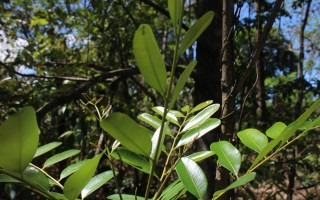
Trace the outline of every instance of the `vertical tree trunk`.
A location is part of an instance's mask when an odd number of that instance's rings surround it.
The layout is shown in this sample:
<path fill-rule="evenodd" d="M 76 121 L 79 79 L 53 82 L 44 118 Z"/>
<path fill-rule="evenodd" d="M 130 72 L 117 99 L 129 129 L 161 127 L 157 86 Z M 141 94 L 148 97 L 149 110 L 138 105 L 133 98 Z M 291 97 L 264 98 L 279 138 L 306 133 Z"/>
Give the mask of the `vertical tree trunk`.
<path fill-rule="evenodd" d="M 212 100 L 216 103 L 221 103 L 221 87 L 220 83 L 221 75 L 221 64 L 220 60 L 221 50 L 221 29 L 222 4 L 222 0 L 197 0 L 197 16 L 198 18 L 208 11 L 212 10 L 215 14 L 214 18 L 211 24 L 205 32 L 200 37 L 197 41 L 196 55 L 198 63 L 194 77 L 195 83 L 194 98 L 195 104 L 197 104 L 207 100 Z M 216 189 L 215 178 L 216 164 L 213 159 L 207 159 L 200 164 L 206 175 L 208 180 L 208 190 L 207 199 L 212 199 L 213 194 Z M 197 141 L 197 148 L 200 150 L 208 150 L 211 143 L 218 140 L 219 136 L 219 131 L 214 131 L 207 134 L 204 137 Z M 220 113 L 217 113 L 215 117 L 220 117 Z"/>
<path fill-rule="evenodd" d="M 308 19 L 312 0 L 308 0 L 304 18 L 303 18 L 300 29 L 300 35 L 299 40 L 300 44 L 299 53 L 299 63 L 297 69 L 297 88 L 298 92 L 297 97 L 297 101 L 295 107 L 295 111 L 296 119 L 301 113 L 301 109 L 303 100 L 304 92 L 304 77 L 303 72 L 304 52 L 304 38 L 305 40 L 304 34 L 305 28 L 307 24 Z M 291 200 L 295 197 L 293 197 L 295 185 L 296 169 L 295 159 L 296 157 L 296 149 L 292 152 L 293 156 L 289 166 L 288 178 L 289 176 L 288 193 L 287 200 Z"/>
<path fill-rule="evenodd" d="M 256 94 L 256 99 L 257 107 L 256 111 L 257 119 L 257 123 L 258 127 L 265 128 L 266 119 L 267 113 L 265 98 L 265 94 L 264 75 L 264 69 L 263 67 L 262 52 L 256 62 L 256 72 L 257 76 L 256 85 L 255 85 L 257 93 Z M 257 27 L 256 34 L 256 42 L 258 42 L 261 38 L 262 29 L 261 12 L 261 0 L 257 0 L 255 5 L 255 9 L 257 17 L 257 22 L 256 29 Z"/>
<path fill-rule="evenodd" d="M 234 111 L 235 97 L 232 92 L 232 90 L 234 87 L 234 78 L 233 53 L 233 12 L 234 6 L 233 1 L 227 0 L 223 0 L 222 30 L 222 54 L 221 77 L 221 82 L 222 110 L 221 117 L 222 121 L 221 128 L 222 133 L 220 139 L 223 140 L 232 141 L 234 135 L 235 117 Z M 230 183 L 230 178 L 229 171 L 224 168 L 217 168 L 220 175 L 219 185 L 221 189 L 227 187 Z M 222 197 L 221 199 L 230 199 L 232 191 Z"/>

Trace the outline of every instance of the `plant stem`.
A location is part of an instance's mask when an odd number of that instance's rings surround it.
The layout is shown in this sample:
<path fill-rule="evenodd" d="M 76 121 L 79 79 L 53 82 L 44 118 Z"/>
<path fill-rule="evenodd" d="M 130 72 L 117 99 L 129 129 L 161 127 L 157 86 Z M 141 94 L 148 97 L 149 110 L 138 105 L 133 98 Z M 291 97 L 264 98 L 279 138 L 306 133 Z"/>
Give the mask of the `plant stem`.
<path fill-rule="evenodd" d="M 37 169 L 38 170 L 50 179 L 59 187 L 63 190 L 64 190 L 64 186 L 60 184 L 60 182 L 55 179 L 47 173 L 42 169 L 35 165 L 31 163 L 29 163 L 29 165 Z"/>

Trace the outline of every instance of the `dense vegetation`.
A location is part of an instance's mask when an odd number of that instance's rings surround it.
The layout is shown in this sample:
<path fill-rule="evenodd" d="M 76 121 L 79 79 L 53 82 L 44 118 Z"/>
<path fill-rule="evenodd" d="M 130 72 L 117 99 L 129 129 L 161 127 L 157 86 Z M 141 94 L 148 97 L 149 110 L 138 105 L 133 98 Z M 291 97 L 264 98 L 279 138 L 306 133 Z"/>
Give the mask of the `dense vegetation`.
<path fill-rule="evenodd" d="M 319 120 L 319 99 L 320 88 L 319 69 L 319 23 L 316 19 L 320 4 L 313 0 L 295 1 L 240 1 L 144 0 L 139 1 L 53 0 L 46 1 L 19 0 L 0 2 L 0 9 L 0 128 L 0 199 L 37 199 L 41 198 L 72 199 L 78 197 L 91 199 L 131 199 L 148 197 L 158 199 L 192 198 L 203 199 L 219 198 L 270 199 L 312 199 L 320 195 Z"/>

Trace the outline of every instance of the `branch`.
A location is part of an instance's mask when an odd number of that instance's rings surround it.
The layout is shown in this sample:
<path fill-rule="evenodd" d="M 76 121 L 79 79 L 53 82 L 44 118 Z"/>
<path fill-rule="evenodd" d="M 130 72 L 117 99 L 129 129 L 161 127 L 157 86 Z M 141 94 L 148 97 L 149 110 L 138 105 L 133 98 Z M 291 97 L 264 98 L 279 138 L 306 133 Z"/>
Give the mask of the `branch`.
<path fill-rule="evenodd" d="M 125 69 L 120 69 L 111 71 L 103 74 L 97 77 L 95 77 L 87 81 L 82 83 L 68 92 L 64 93 L 61 95 L 55 98 L 43 106 L 41 107 L 36 111 L 38 119 L 42 119 L 45 115 L 47 113 L 56 107 L 67 103 L 75 99 L 80 98 L 80 95 L 88 90 L 90 87 L 99 82 L 103 82 L 107 79 L 113 78 L 119 76 L 128 76 L 139 73 L 137 68 L 127 68 Z"/>
<path fill-rule="evenodd" d="M 248 78 L 252 72 L 256 63 L 257 59 L 258 60 L 265 43 L 266 43 L 267 38 L 270 31 L 277 16 L 277 15 L 281 9 L 282 3 L 283 5 L 284 0 L 276 0 L 276 1 L 270 14 L 268 18 L 267 24 L 265 26 L 262 32 L 260 40 L 257 42 L 255 51 L 254 51 L 253 55 L 248 64 L 246 70 L 243 75 L 240 79 L 239 83 L 235 86 L 234 90 L 232 91 L 234 95 L 237 95 L 241 90 L 242 89 L 245 82 Z"/>

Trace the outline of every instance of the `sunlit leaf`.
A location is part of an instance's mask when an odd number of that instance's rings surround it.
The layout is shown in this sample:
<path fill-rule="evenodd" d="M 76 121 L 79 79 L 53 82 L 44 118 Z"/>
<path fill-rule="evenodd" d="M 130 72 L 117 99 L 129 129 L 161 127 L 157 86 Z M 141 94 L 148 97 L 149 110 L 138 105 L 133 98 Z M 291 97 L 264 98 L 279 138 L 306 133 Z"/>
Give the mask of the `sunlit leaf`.
<path fill-rule="evenodd" d="M 164 61 L 162 57 L 151 28 L 148 24 L 142 24 L 134 34 L 133 45 L 133 51 L 137 65 L 146 82 L 153 88 L 164 96 L 166 89 L 166 69 Z"/>
<path fill-rule="evenodd" d="M 186 124 L 183 129 L 182 132 L 184 132 L 188 130 L 190 130 L 198 126 L 204 122 L 214 114 L 220 107 L 220 105 L 218 104 L 214 104 L 207 107 L 201 111 Z"/>
<path fill-rule="evenodd" d="M 165 135 L 163 132 L 160 136 L 161 127 L 159 127 L 155 132 L 153 136 L 151 142 L 152 140 L 152 149 L 150 154 L 150 158 L 154 160 L 155 160 L 156 164 L 157 163 L 161 153 L 161 150 L 159 150 L 158 155 L 157 153 L 157 157 L 155 157 L 156 155 L 155 155 L 159 145 L 159 148 L 164 148 L 163 145 L 164 140 L 165 136 Z"/>
<path fill-rule="evenodd" d="M 97 175 L 92 178 L 89 182 L 83 189 L 81 192 L 81 195 L 82 199 L 83 199 L 90 195 L 90 194 L 98 189 L 110 180 L 114 176 L 112 171 L 110 170 L 111 171 L 106 171 Z"/>
<path fill-rule="evenodd" d="M 43 166 L 43 168 L 45 168 L 49 166 L 57 163 L 61 161 L 71 157 L 80 153 L 80 150 L 74 149 L 70 149 L 72 150 L 68 150 L 57 154 L 51 157 L 46 160 Z"/>
<path fill-rule="evenodd" d="M 214 15 L 213 11 L 209 11 L 203 15 L 200 19 L 193 24 L 187 32 L 183 39 L 182 39 L 179 50 L 179 54 L 181 54 L 194 43 L 195 39 L 196 41 L 200 35 L 204 32 L 211 22 L 214 16 Z"/>
<path fill-rule="evenodd" d="M 256 173 L 254 172 L 250 172 L 252 173 L 249 173 L 241 177 L 231 184 L 226 188 L 221 190 L 216 191 L 213 196 L 213 199 L 216 199 L 221 195 L 231 189 L 233 189 L 244 185 L 248 183 L 253 180 L 254 180 L 254 179 L 256 175 Z"/>
<path fill-rule="evenodd" d="M 181 181 L 187 190 L 192 194 L 199 199 L 203 199 L 206 194 L 207 190 L 207 180 L 205 175 L 201 168 L 194 161 L 189 158 L 185 157 L 181 158 L 176 167 L 176 170 L 179 177 Z"/>
<path fill-rule="evenodd" d="M 240 168 L 241 162 L 241 155 L 237 148 L 234 147 L 230 142 L 226 141 L 218 141 L 220 142 L 215 142 L 210 145 L 210 149 L 218 156 L 218 163 L 220 164 L 234 174 L 238 174 Z"/>
<path fill-rule="evenodd" d="M 93 176 L 99 163 L 100 159 L 101 158 L 103 154 L 99 154 L 93 158 L 88 160 L 81 168 L 69 177 L 66 181 L 64 185 L 64 190 L 63 192 L 65 196 L 69 199 L 76 199 L 79 195 L 83 189 L 88 183 Z"/>
<path fill-rule="evenodd" d="M 37 149 L 39 138 L 39 131 L 35 112 L 32 107 L 25 107 L 19 112 L 9 117 L 6 121 L 1 124 L 0 129 L 0 168 L 10 171 L 17 172 L 22 172 L 26 168 L 33 158 Z"/>
<path fill-rule="evenodd" d="M 250 148 L 251 149 L 259 153 L 260 152 L 261 152 L 264 147 L 268 144 L 268 139 L 266 135 L 259 131 L 260 130 L 249 128 L 251 129 L 246 129 L 237 133 L 237 135 L 243 144 Z"/>
<path fill-rule="evenodd" d="M 199 151 L 201 152 L 197 152 L 187 156 L 189 158 L 196 162 L 198 162 L 210 157 L 214 155 L 214 152 L 210 151 Z"/>
<path fill-rule="evenodd" d="M 120 113 L 112 113 L 110 116 L 100 122 L 100 126 L 107 132 L 122 144 L 123 146 L 136 153 L 148 156 L 150 155 L 152 146 L 151 142 L 151 138 L 152 132 L 144 127 L 141 126 L 128 116 L 124 114 Z"/>
<path fill-rule="evenodd" d="M 287 125 L 281 122 L 276 122 L 276 123 L 271 126 L 271 127 L 267 129 L 266 134 L 269 137 L 273 139 L 276 139 L 287 126 Z"/>
<path fill-rule="evenodd" d="M 50 151 L 55 148 L 61 145 L 63 143 L 61 142 L 53 142 L 46 144 L 37 148 L 37 150 L 34 156 L 34 158 L 35 158 Z"/>
<path fill-rule="evenodd" d="M 156 129 L 161 126 L 161 120 L 157 117 L 147 113 L 145 113 L 138 115 L 138 117 L 137 118 L 142 121 L 146 123 Z"/>
<path fill-rule="evenodd" d="M 221 121 L 218 119 L 214 118 L 210 118 L 198 126 L 193 128 L 185 133 L 181 138 L 178 143 L 176 147 L 182 146 L 186 144 L 191 143 L 195 141 L 204 135 L 217 127 L 221 124 Z"/>
<path fill-rule="evenodd" d="M 174 124 L 179 125 L 179 123 L 177 118 L 170 110 L 167 114 L 166 119 L 170 122 Z M 160 106 L 156 106 L 158 107 L 153 107 L 152 110 L 156 112 L 158 114 L 163 117 L 164 113 L 164 107 Z"/>
<path fill-rule="evenodd" d="M 213 101 L 212 100 L 208 100 L 208 101 L 203 102 L 197 105 L 193 108 L 191 109 L 190 114 L 198 111 L 203 109 L 213 103 Z"/>

